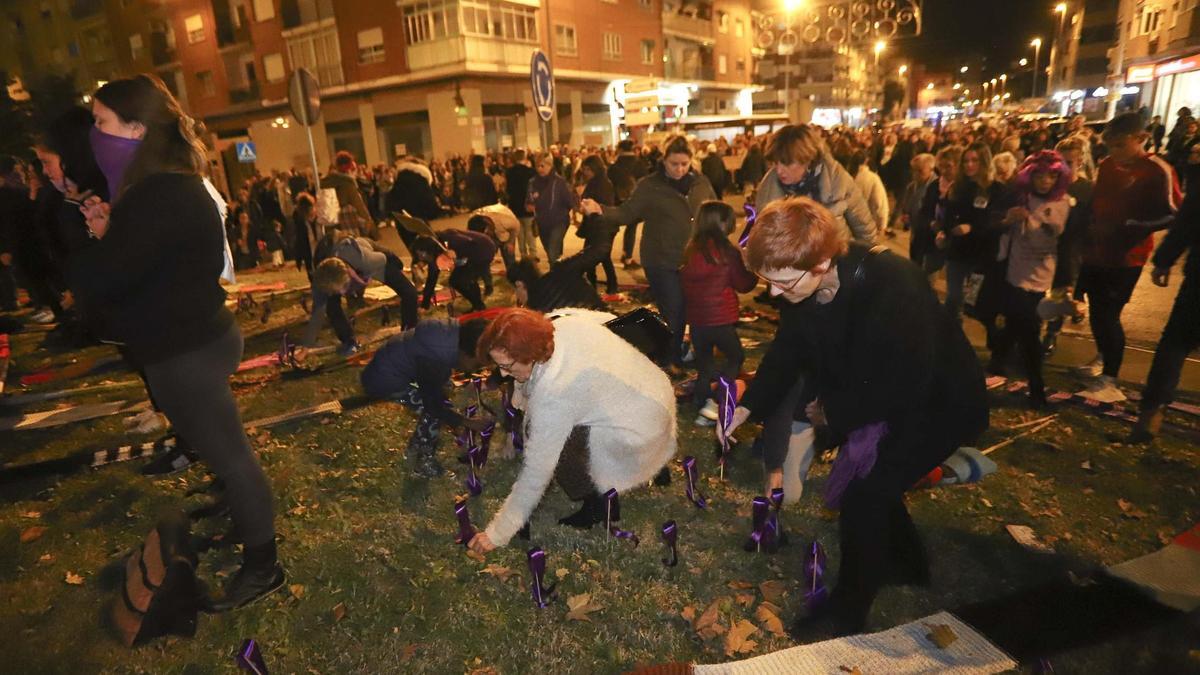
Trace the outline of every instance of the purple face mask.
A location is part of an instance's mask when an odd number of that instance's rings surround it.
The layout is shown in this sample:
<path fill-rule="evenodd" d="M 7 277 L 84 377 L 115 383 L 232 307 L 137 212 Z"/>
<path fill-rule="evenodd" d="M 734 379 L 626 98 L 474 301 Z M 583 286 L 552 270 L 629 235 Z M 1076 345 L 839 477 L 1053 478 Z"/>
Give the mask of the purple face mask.
<path fill-rule="evenodd" d="M 89 133 L 89 138 L 97 164 L 106 178 L 110 191 L 114 194 L 121 188 L 124 175 L 141 143 L 141 139 L 129 139 L 105 133 L 93 126 Z"/>

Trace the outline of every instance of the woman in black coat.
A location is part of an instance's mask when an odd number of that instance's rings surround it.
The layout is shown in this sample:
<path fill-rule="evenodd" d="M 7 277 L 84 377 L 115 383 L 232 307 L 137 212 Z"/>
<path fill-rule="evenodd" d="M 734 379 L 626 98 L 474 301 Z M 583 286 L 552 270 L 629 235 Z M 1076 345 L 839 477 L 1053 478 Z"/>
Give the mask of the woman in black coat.
<path fill-rule="evenodd" d="M 839 532 L 841 560 L 838 584 L 829 602 L 794 628 L 797 638 L 862 632 L 876 593 L 887 583 L 928 584 L 929 571 L 925 554 L 902 498 L 905 491 L 964 444 L 976 438 L 989 425 L 983 371 L 961 328 L 942 310 L 920 267 L 883 249 L 846 243 L 844 232 L 825 208 L 805 197 L 775 201 L 759 214 L 746 249 L 747 266 L 768 282 L 772 294 L 785 300 L 779 331 L 733 417 L 729 432 L 751 417 L 767 417 L 801 375 L 808 381 L 803 415 L 843 443 L 827 484 L 826 505 L 840 506 Z"/>
<path fill-rule="evenodd" d="M 611 256 L 611 251 L 619 225 L 614 226 L 598 214 L 584 216 L 577 229 L 577 235 L 585 240 L 584 249 L 573 257 L 580 257 L 580 264 L 586 269 L 585 276 L 594 287 L 598 284 L 596 265 L 602 266 L 605 273 L 607 294 L 614 294 L 618 292 L 618 283 L 614 266 Z M 589 155 L 582 163 L 580 172 L 585 183 L 582 193 L 582 199 L 592 199 L 602 206 L 612 206 L 615 202 L 614 186 L 608 177 L 606 168 L 598 155 Z"/>
<path fill-rule="evenodd" d="M 470 167 L 465 179 L 464 201 L 467 209 L 473 211 L 487 205 L 496 204 L 499 200 L 494 181 L 485 169 L 485 158 L 481 155 L 473 155 L 470 160 Z"/>

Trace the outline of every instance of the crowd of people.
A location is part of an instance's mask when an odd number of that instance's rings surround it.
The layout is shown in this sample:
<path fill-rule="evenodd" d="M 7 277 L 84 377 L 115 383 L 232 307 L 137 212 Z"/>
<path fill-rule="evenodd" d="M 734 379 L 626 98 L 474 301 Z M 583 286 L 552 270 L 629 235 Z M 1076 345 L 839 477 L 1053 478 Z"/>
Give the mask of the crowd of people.
<path fill-rule="evenodd" d="M 1198 344 L 1200 146 L 1191 119 L 1183 123 L 1185 158 L 1174 167 L 1155 153 L 1157 132 L 1134 112 L 1113 118 L 1098 135 L 1078 117 L 1055 129 L 1042 122 L 974 120 L 935 127 L 824 130 L 814 125 L 787 125 L 768 135 L 700 144 L 679 134 L 641 147 L 628 140 L 606 150 L 480 155 L 428 164 L 409 157 L 388 168 L 363 169 L 349 153 L 338 153 L 319 186 L 302 172 L 255 177 L 227 202 L 210 183 L 196 125 L 156 77 L 141 76 L 107 83 L 91 105 L 47 122 L 25 176 L 14 161 L 0 165 L 3 219 L 21 244 L 0 253 L 3 308 L 15 304 L 14 251 L 32 302 L 114 344 L 143 376 L 151 400 L 185 442 L 189 457 L 167 469 L 202 460 L 224 484 L 244 563 L 211 608 L 238 608 L 280 587 L 270 488 L 246 438 L 228 380 L 242 357 L 242 337 L 220 284 L 236 269 L 292 261 L 310 274 L 313 301 L 305 344 L 316 344 L 327 316 L 344 352 L 361 348 L 340 305 L 375 280 L 396 291 L 404 331 L 378 350 L 360 377 L 366 394 L 399 401 L 419 416 L 407 453 L 418 476 L 438 478 L 440 431 L 483 432 L 486 421 L 457 414 L 445 402 L 451 375 L 494 368 L 524 414 L 522 468 L 506 502 L 468 546 L 482 554 L 506 543 L 524 526 L 553 478 L 582 508 L 559 522 L 580 528 L 616 519 L 604 496 L 661 479 L 676 453 L 678 411 L 672 382 L 691 364 L 698 372 L 687 410 L 724 440 L 749 421 L 761 423 L 764 489 L 797 501 L 816 451 L 840 446 L 825 496 L 840 512 L 841 570 L 831 601 L 793 628 L 798 639 L 862 631 L 875 595 L 888 583 L 929 583 L 928 561 L 903 500 L 904 491 L 988 426 L 983 367 L 963 332 L 963 314 L 984 325 L 990 373 L 1007 373 L 1011 349 L 1019 350 L 1032 406 L 1047 405 L 1041 361 L 1054 348 L 1057 322 L 1087 310 L 1099 355 L 1082 369 L 1098 379 L 1083 395 L 1110 402 L 1125 398 L 1117 384 L 1124 348 L 1121 313 L 1149 260 L 1154 282 L 1165 286 L 1173 263 L 1190 247 L 1185 279 L 1151 370 L 1135 435 L 1156 435 L 1187 355 Z M 620 260 L 627 270 L 641 269 L 670 338 L 654 360 L 604 325 L 614 318 L 598 290 L 600 266 L 608 293 L 617 290 L 613 246 L 624 227 Z M 730 418 L 718 414 L 717 382 L 737 380 L 745 357 L 736 331 L 742 299 L 762 283 L 767 289 L 755 299 L 780 308 L 780 328 Z M 497 253 L 520 306 L 460 320 L 429 317 L 441 272 L 474 312 L 485 309 Z M 734 241 L 738 218 L 722 195 L 747 188 L 757 217 Z M 381 226 L 394 222 L 411 262 L 377 242 Z M 428 221 L 461 210 L 471 213 L 466 229 L 428 227 Z M 879 244 L 902 229 L 911 233 L 908 260 Z M 579 253 L 563 257 L 563 239 L 574 225 L 585 243 Z M 945 270 L 945 299 L 936 296 L 930 278 Z M 413 266 L 426 268 L 421 293 L 408 276 Z M 1176 168 L 1189 189 L 1183 208 Z M 1170 228 L 1155 254 L 1153 233 Z"/>

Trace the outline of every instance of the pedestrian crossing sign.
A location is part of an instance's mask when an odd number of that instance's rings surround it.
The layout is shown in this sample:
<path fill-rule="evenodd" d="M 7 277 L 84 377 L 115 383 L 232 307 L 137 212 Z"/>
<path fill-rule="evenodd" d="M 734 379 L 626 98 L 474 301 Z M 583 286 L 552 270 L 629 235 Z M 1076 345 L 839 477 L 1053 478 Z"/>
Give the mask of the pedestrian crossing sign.
<path fill-rule="evenodd" d="M 242 163 L 252 163 L 256 161 L 257 157 L 255 146 L 253 142 L 236 142 L 236 152 L 238 161 Z"/>

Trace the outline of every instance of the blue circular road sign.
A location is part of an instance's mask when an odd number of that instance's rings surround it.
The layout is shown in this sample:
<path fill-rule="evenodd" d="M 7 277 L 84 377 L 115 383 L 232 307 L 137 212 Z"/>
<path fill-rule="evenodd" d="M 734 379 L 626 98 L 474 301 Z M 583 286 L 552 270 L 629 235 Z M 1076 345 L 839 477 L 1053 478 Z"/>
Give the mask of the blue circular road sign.
<path fill-rule="evenodd" d="M 534 104 L 541 120 L 550 122 L 554 113 L 554 101 L 555 97 L 553 76 L 551 66 L 548 58 L 541 50 L 535 50 L 531 59 L 530 78 Z"/>

